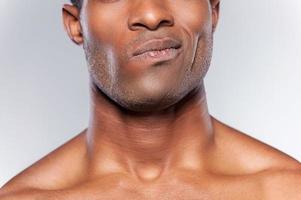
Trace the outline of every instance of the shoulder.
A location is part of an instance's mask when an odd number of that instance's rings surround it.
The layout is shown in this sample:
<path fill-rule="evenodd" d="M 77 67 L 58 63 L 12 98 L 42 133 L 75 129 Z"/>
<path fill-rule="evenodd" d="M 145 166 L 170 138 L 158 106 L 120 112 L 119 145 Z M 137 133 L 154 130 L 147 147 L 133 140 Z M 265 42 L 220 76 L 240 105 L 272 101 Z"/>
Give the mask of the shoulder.
<path fill-rule="evenodd" d="M 4 190 L 0 190 L 0 200 L 32 200 L 41 199 L 45 200 L 60 199 L 68 199 L 68 195 L 57 191 L 41 190 L 29 188 L 28 188 L 12 192 L 8 192 Z"/>
<path fill-rule="evenodd" d="M 218 150 L 217 152 L 223 159 L 217 163 L 227 163 L 218 169 L 222 172 L 227 174 L 242 175 L 245 177 L 251 177 L 247 180 L 253 181 L 252 180 L 262 186 L 262 193 L 265 198 L 263 199 L 272 200 L 281 200 L 285 199 L 290 200 L 294 200 L 301 199 L 301 163 L 285 153 L 267 144 L 233 128 L 217 120 L 213 119 L 214 123 L 214 126 L 218 132 L 216 141 Z"/>
<path fill-rule="evenodd" d="M 222 155 L 223 160 L 218 163 L 228 163 L 225 165 L 231 173 L 235 170 L 234 174 L 253 174 L 264 171 L 272 169 L 294 170 L 301 168 L 300 162 L 283 152 L 267 144 L 252 137 L 213 118 L 213 125 L 217 133 L 216 138 L 217 154 Z"/>
<path fill-rule="evenodd" d="M 296 169 L 275 169 L 266 171 L 262 177 L 264 190 L 264 194 L 266 198 L 267 199 L 280 200 L 284 199 L 293 200 L 301 199 L 301 167 L 300 167 Z"/>
<path fill-rule="evenodd" d="M 79 134 L 35 163 L 14 177 L 8 182 L 0 189 L 0 200 L 13 199 L 11 195 L 16 196 L 21 196 L 35 193 L 38 191 L 49 190 L 55 190 L 60 188 L 66 186 L 72 182 L 76 181 L 79 177 L 80 173 L 83 168 L 82 161 L 85 156 L 85 142 L 84 138 L 85 130 Z M 34 190 L 30 189 L 34 187 Z"/>

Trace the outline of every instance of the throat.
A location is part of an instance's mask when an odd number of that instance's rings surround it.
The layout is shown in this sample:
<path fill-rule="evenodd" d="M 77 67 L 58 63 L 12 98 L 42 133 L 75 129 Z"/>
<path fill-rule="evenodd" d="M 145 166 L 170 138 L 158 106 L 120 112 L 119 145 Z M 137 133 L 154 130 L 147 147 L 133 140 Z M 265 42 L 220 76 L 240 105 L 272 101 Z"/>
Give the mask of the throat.
<path fill-rule="evenodd" d="M 106 107 L 94 96 L 91 119 L 87 134 L 87 138 L 88 156 L 90 161 L 89 165 L 91 169 L 95 169 L 95 173 L 107 171 L 113 171 L 112 166 L 114 166 L 114 171 L 126 171 L 144 181 L 152 181 L 157 179 L 162 176 L 165 172 L 180 168 L 199 169 L 204 162 L 205 157 L 208 155 L 209 147 L 213 145 L 213 138 L 214 133 L 211 122 L 211 118 L 208 112 L 204 90 L 200 89 L 189 94 L 180 102 L 167 110 L 141 115 L 121 111 L 111 105 Z"/>
<path fill-rule="evenodd" d="M 132 172 L 137 178 L 138 179 L 143 182 L 152 182 L 160 178 L 164 171 L 164 166 L 160 165 L 151 164 L 147 164 L 139 163 L 141 164 L 136 164 L 131 170 Z"/>

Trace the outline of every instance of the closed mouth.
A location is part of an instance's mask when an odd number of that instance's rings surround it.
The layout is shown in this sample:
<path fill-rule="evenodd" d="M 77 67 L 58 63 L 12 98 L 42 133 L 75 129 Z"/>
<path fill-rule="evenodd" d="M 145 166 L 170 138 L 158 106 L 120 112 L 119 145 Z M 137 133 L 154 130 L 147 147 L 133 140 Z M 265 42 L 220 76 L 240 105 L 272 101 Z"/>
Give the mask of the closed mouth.
<path fill-rule="evenodd" d="M 154 54 L 157 52 L 157 53 L 163 50 L 174 49 L 178 49 L 181 47 L 181 43 L 176 40 L 169 38 L 165 38 L 161 39 L 156 39 L 150 40 L 146 42 L 141 45 L 134 51 L 133 56 L 137 56 L 143 54 L 147 52 L 151 52 L 149 53 Z M 154 53 L 151 53 L 152 52 Z"/>

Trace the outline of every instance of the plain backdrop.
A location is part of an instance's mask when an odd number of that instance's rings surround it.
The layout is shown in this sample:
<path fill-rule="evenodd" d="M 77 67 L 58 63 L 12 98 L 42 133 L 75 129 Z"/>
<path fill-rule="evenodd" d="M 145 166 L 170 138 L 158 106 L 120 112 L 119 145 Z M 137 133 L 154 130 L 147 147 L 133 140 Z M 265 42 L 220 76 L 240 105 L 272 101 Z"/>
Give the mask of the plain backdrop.
<path fill-rule="evenodd" d="M 12 177 L 83 130 L 88 124 L 89 101 L 88 84 L 88 75 L 83 51 L 68 39 L 62 26 L 61 13 L 62 4 L 67 1 L 59 0 L 44 1 L 38 0 L 21 1 L 17 0 L 0 0 L 0 181 L 1 186 Z M 222 0 L 219 26 L 215 35 L 214 53 L 211 67 L 205 80 L 209 110 L 213 116 L 231 126 L 273 146 L 300 160 L 301 160 L 301 127 L 300 123 L 301 101 L 301 0 Z"/>

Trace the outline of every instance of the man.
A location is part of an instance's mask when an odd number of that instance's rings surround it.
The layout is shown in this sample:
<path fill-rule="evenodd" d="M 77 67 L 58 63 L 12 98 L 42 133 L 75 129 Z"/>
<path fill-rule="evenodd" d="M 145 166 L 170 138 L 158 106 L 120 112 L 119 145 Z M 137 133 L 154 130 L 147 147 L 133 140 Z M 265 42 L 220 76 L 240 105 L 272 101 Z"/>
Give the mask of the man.
<path fill-rule="evenodd" d="M 58 199 L 87 200 L 130 199 L 165 200 L 169 199 L 182 200 L 258 200 L 262 199 L 285 200 L 301 200 L 301 168 L 300 163 L 287 155 L 224 124 L 213 117 L 208 112 L 205 90 L 203 80 L 210 64 L 212 50 L 213 34 L 217 26 L 220 0 L 84 0 L 74 1 L 72 5 L 64 5 L 63 12 L 64 25 L 71 40 L 79 45 L 83 45 L 90 75 L 91 113 L 89 126 L 77 136 L 36 163 L 15 177 L 1 189 L 0 200 L 29 199 Z"/>

